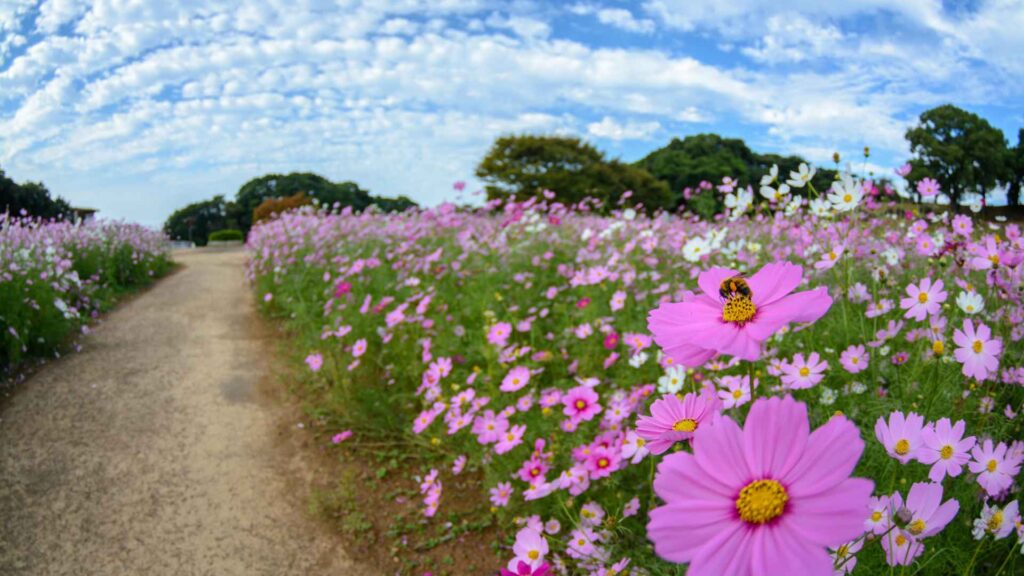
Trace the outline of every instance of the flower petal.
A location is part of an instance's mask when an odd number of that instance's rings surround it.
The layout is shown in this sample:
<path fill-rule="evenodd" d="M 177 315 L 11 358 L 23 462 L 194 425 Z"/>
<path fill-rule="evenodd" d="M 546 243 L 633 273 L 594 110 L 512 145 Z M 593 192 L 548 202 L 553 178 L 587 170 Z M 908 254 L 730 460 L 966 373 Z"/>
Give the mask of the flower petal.
<path fill-rule="evenodd" d="M 852 472 L 863 452 L 864 444 L 860 437 L 859 428 L 843 416 L 835 416 L 810 435 L 800 460 L 782 480 L 794 498 L 803 496 L 816 494 L 834 487 L 848 478 Z"/>
<path fill-rule="evenodd" d="M 773 397 L 756 401 L 751 409 L 744 426 L 744 451 L 746 460 L 754 479 L 769 477 L 780 479 L 786 477 L 789 472 L 800 460 L 809 436 L 809 428 L 806 405 L 796 401 L 789 395 L 784 398 Z"/>
<path fill-rule="evenodd" d="M 799 285 L 802 279 L 802 267 L 788 262 L 777 262 L 765 265 L 756 273 L 749 278 L 748 283 L 752 291 L 754 304 L 759 307 L 776 301 L 790 293 Z"/>

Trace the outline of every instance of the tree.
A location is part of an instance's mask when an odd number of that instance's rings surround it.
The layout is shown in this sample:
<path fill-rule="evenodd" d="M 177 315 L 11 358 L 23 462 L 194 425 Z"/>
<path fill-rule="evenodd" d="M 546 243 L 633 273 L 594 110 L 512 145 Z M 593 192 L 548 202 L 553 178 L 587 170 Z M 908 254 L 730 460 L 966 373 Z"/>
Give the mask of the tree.
<path fill-rule="evenodd" d="M 329 206 L 339 202 L 342 206 L 351 206 L 357 210 L 363 210 L 372 203 L 373 199 L 368 192 L 352 182 L 335 183 L 317 174 L 305 172 L 301 173 L 296 172 L 285 175 L 270 174 L 250 180 L 241 187 L 236 195 L 237 217 L 242 230 L 246 232 L 252 227 L 254 209 L 267 199 L 289 197 L 301 192 L 311 199 L 315 200 L 323 206 Z"/>
<path fill-rule="evenodd" d="M 1008 182 L 1007 200 L 1009 206 L 1017 207 L 1021 207 L 1021 200 L 1020 195 L 1022 186 L 1024 186 L 1024 127 L 1018 131 L 1018 141 L 1016 146 L 1008 150 L 1007 166 L 1006 175 Z"/>
<path fill-rule="evenodd" d="M 927 175 L 936 179 L 955 207 L 959 205 L 965 193 L 977 193 L 983 196 L 1006 175 L 1007 142 L 1002 132 L 977 115 L 948 104 L 928 110 L 921 114 L 918 124 L 907 131 L 906 136 L 915 157 L 910 162 L 912 167 L 911 178 L 920 178 Z"/>
<path fill-rule="evenodd" d="M 780 178 L 787 178 L 790 171 L 795 171 L 804 160 L 797 156 L 782 156 L 774 154 L 759 154 L 753 151 L 740 139 L 724 138 L 716 134 L 697 134 L 680 139 L 675 138 L 667 145 L 651 153 L 636 163 L 659 179 L 665 181 L 676 195 L 687 187 L 696 187 L 702 180 L 717 184 L 726 176 L 730 177 L 744 185 L 750 184 L 757 188 L 761 177 L 769 171 L 772 165 L 778 165 Z M 822 192 L 830 186 L 836 171 L 819 168 L 812 182 L 816 189 Z M 712 193 L 711 197 L 702 198 L 703 212 L 721 210 L 720 195 Z"/>
<path fill-rule="evenodd" d="M 28 216 L 49 219 L 71 219 L 74 213 L 67 201 L 60 197 L 52 198 L 50 192 L 42 182 L 27 182 L 19 184 L 6 176 L 2 169 L 0 169 L 0 213 L 8 212 L 14 215 L 20 215 L 23 210 Z"/>
<path fill-rule="evenodd" d="M 593 146 L 575 137 L 535 135 L 508 135 L 497 139 L 476 169 L 476 175 L 484 181 L 489 199 L 513 196 L 523 199 L 541 195 L 545 189 L 554 192 L 559 201 L 566 204 L 574 204 L 588 197 L 596 198 L 608 206 L 612 206 L 624 191 L 631 190 L 633 203 L 641 203 L 650 210 L 671 207 L 671 194 L 667 186 L 642 169 L 616 160 L 609 160 Z"/>
<path fill-rule="evenodd" d="M 203 246 L 207 244 L 209 234 L 215 231 L 230 229 L 232 223 L 229 219 L 228 205 L 223 196 L 217 195 L 213 199 L 190 204 L 174 212 L 168 219 L 164 226 L 164 232 L 172 239 L 193 241 L 196 245 Z"/>

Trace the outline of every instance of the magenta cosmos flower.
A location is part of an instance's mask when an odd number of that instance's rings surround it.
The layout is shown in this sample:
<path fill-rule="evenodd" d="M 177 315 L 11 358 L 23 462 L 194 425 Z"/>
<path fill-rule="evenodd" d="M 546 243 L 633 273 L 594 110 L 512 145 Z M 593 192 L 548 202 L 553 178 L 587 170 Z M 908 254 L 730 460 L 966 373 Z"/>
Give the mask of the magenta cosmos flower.
<path fill-rule="evenodd" d="M 721 403 L 717 398 L 709 394 L 698 395 L 692 392 L 685 395 L 682 400 L 673 394 L 666 394 L 651 404 L 651 416 L 639 416 L 636 425 L 636 434 L 646 441 L 645 447 L 653 454 L 662 454 L 678 441 L 691 439 L 700 427 L 721 410 Z"/>
<path fill-rule="evenodd" d="M 742 430 L 730 417 L 720 417 L 693 440 L 693 454 L 678 452 L 663 458 L 654 483 L 655 491 L 665 504 L 651 511 L 648 533 L 660 558 L 679 563 L 689 563 L 689 576 L 732 574 L 786 574 L 831 575 L 833 565 L 826 547 L 837 548 L 861 535 L 874 482 L 850 476 L 865 447 L 856 426 L 840 415 L 810 433 L 806 405 L 788 397 L 757 400 L 753 405 Z"/>
<path fill-rule="evenodd" d="M 598 403 L 599 395 L 592 389 L 586 386 L 581 385 L 567 391 L 561 400 L 564 406 L 563 413 L 576 423 L 589 420 L 602 411 L 602 406 Z"/>
<path fill-rule="evenodd" d="M 793 293 L 802 280 L 802 267 L 786 262 L 766 264 L 749 278 L 741 278 L 738 271 L 717 267 L 702 272 L 697 278 L 702 294 L 686 293 L 682 302 L 662 304 L 649 314 L 648 327 L 658 345 L 677 362 L 692 367 L 701 365 L 718 353 L 727 354 L 746 360 L 757 360 L 761 354 L 762 343 L 780 329 L 791 322 L 813 322 L 822 317 L 831 305 L 832 299 L 824 287 Z"/>
<path fill-rule="evenodd" d="M 999 360 L 1003 347 L 1002 341 L 997 338 L 993 338 L 989 327 L 980 322 L 976 329 L 971 319 L 964 319 L 963 330 L 955 329 L 953 339 L 958 346 L 954 353 L 955 359 L 963 365 L 962 372 L 965 376 L 972 377 L 979 381 L 983 381 L 998 370 Z"/>

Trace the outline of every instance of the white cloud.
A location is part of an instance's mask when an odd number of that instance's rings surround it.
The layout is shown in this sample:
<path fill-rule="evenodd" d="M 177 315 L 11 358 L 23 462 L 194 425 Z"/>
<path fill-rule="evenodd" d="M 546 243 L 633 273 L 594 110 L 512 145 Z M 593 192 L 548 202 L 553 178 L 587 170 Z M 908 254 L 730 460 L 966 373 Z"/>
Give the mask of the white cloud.
<path fill-rule="evenodd" d="M 569 12 L 579 16 L 595 16 L 600 23 L 634 33 L 649 34 L 655 31 L 656 26 L 654 21 L 646 18 L 637 19 L 629 10 L 621 8 L 603 8 L 592 4 L 578 3 L 566 8 Z"/>
<path fill-rule="evenodd" d="M 624 123 L 620 123 L 611 117 L 605 116 L 601 121 L 588 124 L 587 129 L 588 133 L 593 136 L 617 141 L 624 140 L 648 140 L 661 129 L 661 125 L 656 121 L 640 122 L 628 121 Z"/>

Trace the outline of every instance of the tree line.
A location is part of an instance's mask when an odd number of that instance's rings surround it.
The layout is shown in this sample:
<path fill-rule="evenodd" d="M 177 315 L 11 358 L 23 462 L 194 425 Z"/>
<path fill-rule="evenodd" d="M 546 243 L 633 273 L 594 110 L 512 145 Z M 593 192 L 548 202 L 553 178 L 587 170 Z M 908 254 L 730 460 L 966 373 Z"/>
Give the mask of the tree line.
<path fill-rule="evenodd" d="M 707 217 L 722 210 L 722 195 L 699 184 L 719 184 L 726 176 L 743 185 L 755 185 L 776 164 L 783 175 L 795 170 L 806 160 L 794 155 L 761 154 L 753 151 L 741 140 L 710 134 L 699 134 L 675 139 L 632 164 L 610 159 L 591 145 L 574 136 L 506 135 L 497 139 L 475 171 L 484 182 L 490 199 L 514 196 L 522 199 L 540 195 L 550 189 L 562 203 L 575 203 L 587 196 L 595 199 L 612 208 L 625 190 L 633 191 L 628 202 L 649 209 L 676 210 L 685 207 Z M 912 185 L 926 178 L 935 180 L 954 205 L 962 204 L 967 194 L 987 195 L 996 187 L 1006 187 L 1009 205 L 1020 208 L 1020 192 L 1024 177 L 1024 128 L 1019 131 L 1017 146 L 1010 147 L 1002 132 L 975 114 L 947 104 L 924 112 L 905 135 L 912 151 L 907 178 Z M 837 176 L 836 170 L 819 167 L 810 184 L 824 192 Z M 876 185 L 888 184 L 888 174 L 875 177 Z"/>
<path fill-rule="evenodd" d="M 52 197 L 50 192 L 42 182 L 26 182 L 19 184 L 7 176 L 0 167 L 0 214 L 9 213 L 16 216 L 22 215 L 48 219 L 72 219 L 74 213 L 69 203 L 61 197 Z"/>

